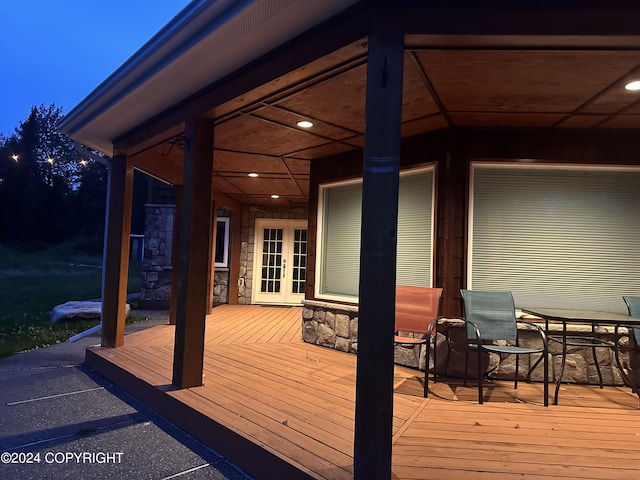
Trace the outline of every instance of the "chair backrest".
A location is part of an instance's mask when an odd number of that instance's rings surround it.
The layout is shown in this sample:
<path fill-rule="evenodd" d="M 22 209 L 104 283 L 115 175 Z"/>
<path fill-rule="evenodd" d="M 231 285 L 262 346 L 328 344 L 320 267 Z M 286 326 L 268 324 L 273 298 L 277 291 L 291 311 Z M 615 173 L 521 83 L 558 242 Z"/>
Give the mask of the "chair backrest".
<path fill-rule="evenodd" d="M 440 288 L 417 287 L 411 286 L 397 286 L 396 291 L 395 314 L 395 330 L 405 332 L 420 333 L 424 334 L 427 330 L 429 322 L 438 316 L 442 289 Z"/>
<path fill-rule="evenodd" d="M 513 341 L 517 339 L 517 329 L 514 300 L 510 291 L 489 291 L 467 290 L 461 289 L 463 301 L 465 318 L 477 325 L 483 340 L 502 340 Z M 467 324 L 467 336 L 470 340 L 476 338 L 473 327 Z"/>
<path fill-rule="evenodd" d="M 629 315 L 635 318 L 640 318 L 640 296 L 623 296 L 624 301 L 627 305 Z M 634 328 L 633 330 L 635 338 L 637 344 L 640 344 L 640 328 Z"/>

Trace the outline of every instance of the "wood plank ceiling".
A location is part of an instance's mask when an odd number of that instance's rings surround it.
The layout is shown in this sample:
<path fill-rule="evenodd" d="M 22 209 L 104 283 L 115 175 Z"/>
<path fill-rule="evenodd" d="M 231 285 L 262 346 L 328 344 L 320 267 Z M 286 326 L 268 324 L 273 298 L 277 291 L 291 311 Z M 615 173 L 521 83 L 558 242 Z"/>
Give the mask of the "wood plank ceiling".
<path fill-rule="evenodd" d="M 592 128 L 640 128 L 640 92 L 625 91 L 624 86 L 628 80 L 640 80 L 640 46 L 618 45 L 599 46 L 597 40 L 581 38 L 562 39 L 562 44 L 549 45 L 549 39 L 475 39 L 473 44 L 452 37 L 445 39 L 414 35 L 406 37 L 402 131 L 403 137 L 450 127 Z M 241 204 L 303 206 L 307 205 L 310 160 L 363 147 L 366 70 L 366 43 L 363 39 L 205 113 L 215 120 L 214 188 Z M 165 176 L 179 182 L 183 151 L 179 135 L 133 157 L 150 171 L 161 166 Z M 306 130 L 295 125 L 300 120 L 309 120 L 315 125 Z M 258 173 L 258 177 L 249 177 L 248 173 Z"/>

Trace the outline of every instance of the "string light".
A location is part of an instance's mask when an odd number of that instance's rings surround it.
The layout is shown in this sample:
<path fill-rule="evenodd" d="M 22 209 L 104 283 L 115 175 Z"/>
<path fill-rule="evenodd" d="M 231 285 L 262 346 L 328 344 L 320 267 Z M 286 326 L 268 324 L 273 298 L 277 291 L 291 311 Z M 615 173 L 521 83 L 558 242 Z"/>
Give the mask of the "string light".
<path fill-rule="evenodd" d="M 11 157 L 14 161 L 18 162 L 19 156 L 17 154 L 13 154 Z"/>
<path fill-rule="evenodd" d="M 54 162 L 54 159 L 50 157 L 48 159 L 47 157 L 47 162 L 51 164 L 52 166 Z"/>

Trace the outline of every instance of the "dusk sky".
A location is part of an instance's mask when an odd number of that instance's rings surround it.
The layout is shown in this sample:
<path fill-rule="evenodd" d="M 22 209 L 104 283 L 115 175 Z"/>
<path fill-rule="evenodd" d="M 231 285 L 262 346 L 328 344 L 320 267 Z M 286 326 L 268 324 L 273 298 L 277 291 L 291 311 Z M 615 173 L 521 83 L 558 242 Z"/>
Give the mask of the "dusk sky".
<path fill-rule="evenodd" d="M 9 136 L 28 115 L 32 106 L 53 103 L 67 113 L 105 79 L 190 2 L 187 0 L 58 0 L 5 0 L 0 11 L 0 24 L 3 32 L 0 41 L 0 60 L 3 72 L 0 76 L 0 133 Z"/>

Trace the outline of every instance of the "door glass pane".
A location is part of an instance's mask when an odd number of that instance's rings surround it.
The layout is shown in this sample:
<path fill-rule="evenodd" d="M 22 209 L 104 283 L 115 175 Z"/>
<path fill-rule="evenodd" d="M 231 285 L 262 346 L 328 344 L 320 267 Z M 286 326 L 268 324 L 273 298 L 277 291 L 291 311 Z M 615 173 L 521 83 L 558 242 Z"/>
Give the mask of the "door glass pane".
<path fill-rule="evenodd" d="M 297 294 L 304 293 L 305 289 L 305 276 L 306 254 L 306 247 L 307 229 L 295 229 L 294 234 L 293 274 L 292 287 L 292 293 Z"/>
<path fill-rule="evenodd" d="M 262 275 L 260 284 L 262 293 L 279 293 L 281 288 L 281 284 L 280 280 L 281 276 L 283 232 L 283 228 L 265 228 L 263 234 L 264 241 L 263 246 Z"/>

